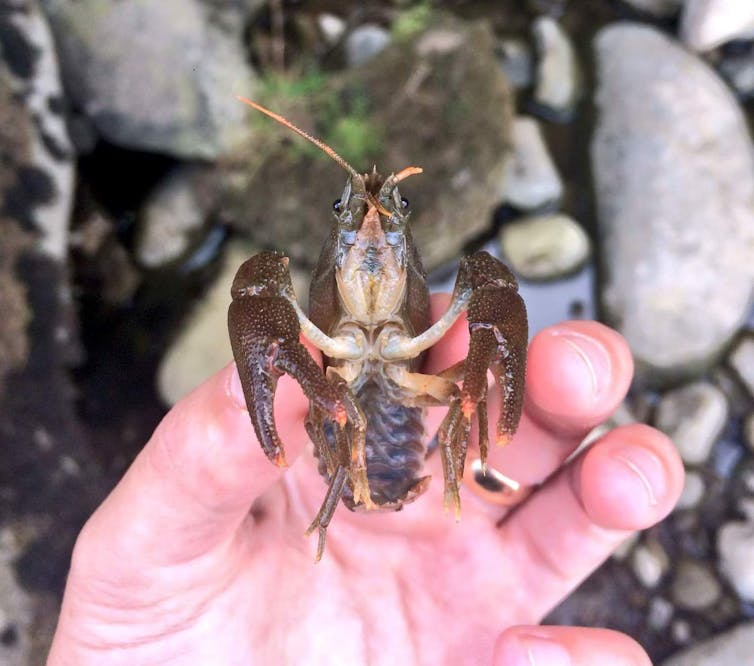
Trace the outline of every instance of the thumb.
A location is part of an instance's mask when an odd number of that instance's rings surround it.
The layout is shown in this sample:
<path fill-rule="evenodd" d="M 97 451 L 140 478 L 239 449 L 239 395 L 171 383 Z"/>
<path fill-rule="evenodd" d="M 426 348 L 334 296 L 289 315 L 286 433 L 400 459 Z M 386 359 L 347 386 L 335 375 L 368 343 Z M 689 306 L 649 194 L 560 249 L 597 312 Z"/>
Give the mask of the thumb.
<path fill-rule="evenodd" d="M 252 428 L 235 364 L 230 364 L 174 406 L 165 417 L 123 478 L 87 523 L 79 539 L 90 550 L 104 549 L 109 564 L 123 562 L 130 568 L 169 565 L 198 557 L 227 542 L 244 520 L 254 499 L 280 478 L 283 470 L 271 464 L 262 451 Z M 293 462 L 308 440 L 304 426 L 308 403 L 298 385 L 287 375 L 279 380 L 275 410 L 277 427 L 289 461 Z"/>

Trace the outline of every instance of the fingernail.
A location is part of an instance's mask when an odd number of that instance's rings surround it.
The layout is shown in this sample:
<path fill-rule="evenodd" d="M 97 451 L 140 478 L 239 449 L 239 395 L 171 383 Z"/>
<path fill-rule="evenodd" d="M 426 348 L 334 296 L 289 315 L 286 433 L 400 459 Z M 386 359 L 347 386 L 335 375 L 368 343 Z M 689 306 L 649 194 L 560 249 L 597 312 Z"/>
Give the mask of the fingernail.
<path fill-rule="evenodd" d="M 240 408 L 247 411 L 247 407 L 242 385 L 236 366 L 234 364 L 228 383 L 227 392 L 232 401 Z"/>
<path fill-rule="evenodd" d="M 635 445 L 622 447 L 613 452 L 611 457 L 619 462 L 633 474 L 639 481 L 645 495 L 648 506 L 652 507 L 658 505 L 658 498 L 664 496 L 666 489 L 666 477 L 664 467 L 661 461 L 653 452 L 642 446 Z"/>
<path fill-rule="evenodd" d="M 589 386 L 593 397 L 599 397 L 611 382 L 612 365 L 610 356 L 606 348 L 599 342 L 592 337 L 570 329 L 562 328 L 556 328 L 551 330 L 552 335 L 562 340 L 573 357 L 578 359 L 586 374 L 585 379 Z"/>
<path fill-rule="evenodd" d="M 508 640 L 501 650 L 497 650 L 495 662 L 496 666 L 572 666 L 572 661 L 568 652 L 560 643 L 538 635 L 517 632 L 515 638 Z"/>

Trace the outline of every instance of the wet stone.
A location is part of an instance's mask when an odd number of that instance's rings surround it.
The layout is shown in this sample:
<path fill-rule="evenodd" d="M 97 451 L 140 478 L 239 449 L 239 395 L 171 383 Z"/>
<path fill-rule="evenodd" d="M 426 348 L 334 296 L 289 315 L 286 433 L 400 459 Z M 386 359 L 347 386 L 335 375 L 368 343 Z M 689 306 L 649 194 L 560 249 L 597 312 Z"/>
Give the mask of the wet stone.
<path fill-rule="evenodd" d="M 676 445 L 683 460 L 689 464 L 702 464 L 708 459 L 714 445 L 724 428 L 728 415 L 728 405 L 724 394 L 712 384 L 700 381 L 667 392 L 662 397 L 657 410 L 655 425 L 669 436 Z"/>
<path fill-rule="evenodd" d="M 754 333 L 750 332 L 740 339 L 727 359 L 729 363 L 745 386 L 751 397 L 754 398 Z"/>
<path fill-rule="evenodd" d="M 604 271 L 601 295 L 606 319 L 625 336 L 637 360 L 637 379 L 657 385 L 698 375 L 715 363 L 747 317 L 754 280 L 754 150 L 743 113 L 726 84 L 705 64 L 660 31 L 639 24 L 620 23 L 601 30 L 596 41 L 599 86 L 597 92 L 598 121 L 591 145 Z"/>
<path fill-rule="evenodd" d="M 365 24 L 356 28 L 350 33 L 346 39 L 345 45 L 346 61 L 349 66 L 354 67 L 361 65 L 373 59 L 389 45 L 391 40 L 390 33 L 385 29 L 380 26 L 372 24 Z"/>
<path fill-rule="evenodd" d="M 660 17 L 668 17 L 676 15 L 680 10 L 683 4 L 683 0 L 622 0 L 625 2 L 640 11 Z"/>
<path fill-rule="evenodd" d="M 576 271 L 586 262 L 590 254 L 590 244 L 588 236 L 578 223 L 566 215 L 544 215 L 525 218 L 505 225 L 500 234 L 500 241 L 503 254 L 516 274 L 526 279 L 537 280 L 551 280 Z"/>
<path fill-rule="evenodd" d="M 651 629 L 656 632 L 660 632 L 665 630 L 671 622 L 674 612 L 674 607 L 672 603 L 663 597 L 654 597 L 650 602 L 649 607 L 647 621 Z"/>
<path fill-rule="evenodd" d="M 690 509 L 698 506 L 704 497 L 705 487 L 705 483 L 700 473 L 690 470 L 685 472 L 684 486 L 675 508 L 677 510 Z"/>
<path fill-rule="evenodd" d="M 684 560 L 677 567 L 671 587 L 671 591 L 674 602 L 681 608 L 689 610 L 702 610 L 711 606 L 719 600 L 722 590 L 720 584 L 712 571 L 704 564 L 691 560 Z"/>
<path fill-rule="evenodd" d="M 664 575 L 668 570 L 670 562 L 666 552 L 660 543 L 657 540 L 649 538 L 646 542 L 639 545 L 635 548 L 632 554 L 632 566 L 636 576 L 644 587 L 652 589 L 658 585 Z"/>
<path fill-rule="evenodd" d="M 726 42 L 736 39 L 754 37 L 754 3 L 738 0 L 686 0 L 681 20 L 680 33 L 682 39 L 691 49 L 699 51 L 708 51 Z"/>
<path fill-rule="evenodd" d="M 569 37 L 560 25 L 550 17 L 542 16 L 535 20 L 533 28 L 539 59 L 534 97 L 536 103 L 546 114 L 550 120 L 568 120 L 572 117 L 574 109 L 580 95 L 581 75 L 575 53 Z"/>
<path fill-rule="evenodd" d="M 524 210 L 530 210 L 559 201 L 563 193 L 563 186 L 560 176 L 547 148 L 539 123 L 531 117 L 519 116 L 514 119 L 512 130 L 513 154 L 508 166 L 505 182 L 505 198 L 511 205 Z"/>
<path fill-rule="evenodd" d="M 720 559 L 721 571 L 741 599 L 748 602 L 754 602 L 754 522 L 749 521 L 745 522 L 739 521 L 727 523 L 720 528 L 717 535 L 717 547 Z"/>

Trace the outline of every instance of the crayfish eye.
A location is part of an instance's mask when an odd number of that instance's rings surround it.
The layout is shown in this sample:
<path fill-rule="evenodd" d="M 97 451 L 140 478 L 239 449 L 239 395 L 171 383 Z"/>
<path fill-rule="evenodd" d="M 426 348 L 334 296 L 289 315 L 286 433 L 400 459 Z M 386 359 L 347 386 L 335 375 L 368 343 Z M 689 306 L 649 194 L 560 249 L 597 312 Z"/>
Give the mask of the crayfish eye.
<path fill-rule="evenodd" d="M 339 212 L 341 209 L 342 205 L 341 198 L 337 199 L 333 202 L 332 207 L 335 212 Z"/>
<path fill-rule="evenodd" d="M 403 197 L 401 197 L 401 205 L 403 209 L 407 209 L 409 206 L 409 201 L 407 198 Z"/>

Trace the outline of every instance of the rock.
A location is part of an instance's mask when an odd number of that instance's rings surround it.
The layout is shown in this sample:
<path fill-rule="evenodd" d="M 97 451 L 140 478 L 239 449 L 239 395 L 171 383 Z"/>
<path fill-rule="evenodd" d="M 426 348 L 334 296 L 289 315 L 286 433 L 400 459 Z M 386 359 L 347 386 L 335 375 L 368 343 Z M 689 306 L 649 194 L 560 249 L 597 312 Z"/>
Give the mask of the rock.
<path fill-rule="evenodd" d="M 58 613 L 54 601 L 64 583 L 74 539 L 85 519 L 105 493 L 101 470 L 93 458 L 88 434 L 79 421 L 77 397 L 70 375 L 71 366 L 81 359 L 73 297 L 66 263 L 70 205 L 73 195 L 73 162 L 64 122 L 62 88 L 58 78 L 53 44 L 43 16 L 33 0 L 17 0 L 3 5 L 0 18 L 0 202 L 0 451 L 0 662 L 10 664 L 43 663 L 53 630 L 46 619 Z M 8 531 L 20 526 L 29 537 L 7 547 Z M 66 473 L 75 466 L 80 475 Z"/>
<path fill-rule="evenodd" d="M 231 301 L 230 289 L 234 276 L 240 265 L 258 250 L 245 241 L 236 240 L 229 243 L 226 248 L 221 268 L 213 282 L 188 316 L 180 333 L 163 356 L 157 375 L 158 392 L 166 403 L 172 405 L 233 359 L 227 327 L 228 307 Z M 299 273 L 292 270 L 295 291 L 300 302 L 305 307 L 309 281 Z"/>
<path fill-rule="evenodd" d="M 728 357 L 728 362 L 745 386 L 750 396 L 754 399 L 754 332 L 750 331 L 740 339 Z"/>
<path fill-rule="evenodd" d="M 26 666 L 33 663 L 31 655 L 33 646 L 34 614 L 35 605 L 31 595 L 19 585 L 12 563 L 19 555 L 22 549 L 18 539 L 11 528 L 3 526 L 0 530 L 0 637 L 7 636 L 12 640 L 0 640 L 0 662 L 5 666 Z"/>
<path fill-rule="evenodd" d="M 360 172 L 371 171 L 373 164 L 385 175 L 411 165 L 424 166 L 424 174 L 401 182 L 400 191 L 410 202 L 412 232 L 428 270 L 457 257 L 466 243 L 489 228 L 493 211 L 499 206 L 506 165 L 510 155 L 511 93 L 494 54 L 494 42 L 487 24 L 436 17 L 430 28 L 408 40 L 397 40 L 380 54 L 378 68 L 371 63 L 319 81 L 319 87 L 302 100 L 282 99 L 276 109 L 332 146 Z M 218 197 L 217 218 L 247 234 L 258 246 L 284 251 L 298 268 L 312 269 L 333 221 L 332 202 L 341 195 L 348 175 L 326 156 L 269 119 L 258 118 L 265 131 L 224 163 L 223 191 Z"/>
<path fill-rule="evenodd" d="M 674 441 L 684 462 L 691 464 L 701 464 L 706 461 L 726 422 L 728 415 L 728 405 L 724 394 L 715 386 L 706 382 L 700 381 L 680 387 L 664 394 L 659 403 L 655 420 L 656 427 L 663 431 Z"/>
<path fill-rule="evenodd" d="M 563 185 L 555 165 L 550 155 L 537 120 L 524 116 L 515 117 L 512 129 L 513 156 L 508 165 L 505 180 L 505 198 L 513 206 L 526 210 L 531 210 L 549 203 L 557 203 L 563 195 Z"/>
<path fill-rule="evenodd" d="M 243 50 L 241 24 L 229 29 L 209 20 L 207 8 L 196 0 L 133 0 L 129 2 L 114 0 L 44 0 L 60 52 L 66 87 L 76 105 L 89 117 L 103 137 L 116 144 L 135 149 L 160 152 L 181 157 L 212 158 L 228 150 L 246 135 L 246 110 L 231 94 L 252 95 L 254 81 Z"/>
<path fill-rule="evenodd" d="M 555 20 L 546 16 L 541 16 L 534 21 L 533 28 L 539 59 L 537 70 L 537 79 L 534 95 L 535 102 L 549 112 L 550 120 L 569 120 L 573 114 L 574 108 L 579 98 L 582 78 L 573 47 L 567 34 Z"/>
<path fill-rule="evenodd" d="M 339 42 L 346 30 L 346 22 L 339 16 L 329 13 L 322 13 L 317 16 L 317 24 L 324 40 L 328 45 L 332 46 Z"/>
<path fill-rule="evenodd" d="M 655 632 L 664 631 L 669 625 L 674 613 L 674 608 L 671 602 L 662 597 L 653 597 L 650 602 L 647 617 L 647 622 L 650 628 Z"/>
<path fill-rule="evenodd" d="M 659 17 L 670 17 L 676 15 L 680 11 L 683 4 L 683 0 L 622 0 L 640 11 Z"/>
<path fill-rule="evenodd" d="M 670 562 L 666 552 L 660 543 L 654 539 L 648 539 L 645 543 L 638 545 L 634 550 L 632 554 L 632 565 L 634 573 L 643 586 L 647 588 L 655 588 L 659 583 L 664 575 L 668 570 Z"/>
<path fill-rule="evenodd" d="M 691 470 L 685 472 L 684 486 L 681 494 L 675 507 L 676 510 L 690 509 L 696 507 L 701 501 L 704 495 L 705 489 L 705 484 L 701 475 L 697 472 Z"/>
<path fill-rule="evenodd" d="M 673 599 L 676 605 L 687 610 L 702 610 L 711 606 L 719 600 L 722 590 L 719 582 L 711 570 L 704 564 L 691 560 L 684 560 L 677 567 L 674 579 L 671 588 Z"/>
<path fill-rule="evenodd" d="M 527 42 L 521 39 L 513 38 L 500 40 L 498 51 L 501 65 L 510 84 L 513 88 L 520 89 L 528 87 L 532 84 L 533 78 L 533 66 L 531 50 Z"/>
<path fill-rule="evenodd" d="M 385 49 L 390 43 L 391 39 L 389 31 L 382 27 L 374 24 L 364 24 L 353 30 L 348 36 L 345 43 L 346 64 L 351 67 L 355 67 L 363 64 L 371 60 Z"/>
<path fill-rule="evenodd" d="M 680 33 L 682 40 L 692 49 L 698 51 L 708 51 L 728 41 L 739 38 L 750 38 L 754 33 L 754 4 L 750 2 L 743 2 L 739 0 L 686 0 L 681 20 Z"/>
<path fill-rule="evenodd" d="M 717 548 L 720 560 L 720 568 L 723 574 L 742 600 L 749 602 L 754 602 L 754 560 L 751 555 L 754 551 L 754 522 L 728 522 L 718 530 L 717 539 Z"/>
<path fill-rule="evenodd" d="M 662 662 L 661 666 L 751 666 L 753 663 L 751 647 L 754 642 L 754 622 L 747 622 L 721 633 L 716 633 L 713 637 L 680 652 Z"/>
<path fill-rule="evenodd" d="M 743 115 L 728 89 L 708 67 L 655 29 L 623 22 L 601 30 L 596 41 L 599 75 L 598 122 L 591 149 L 603 248 L 604 284 L 601 295 L 607 320 L 626 337 L 638 363 L 637 371 L 641 380 L 659 383 L 698 373 L 714 362 L 746 317 L 754 279 L 754 154 Z"/>
<path fill-rule="evenodd" d="M 589 238 L 579 224 L 566 215 L 541 215 L 527 218 L 505 225 L 500 234 L 500 240 L 503 253 L 510 263 L 511 268 L 522 278 L 534 280 L 550 280 L 574 272 L 586 262 L 590 253 L 590 245 Z"/>
<path fill-rule="evenodd" d="M 144 207 L 141 219 L 135 250 L 139 263 L 148 268 L 157 268 L 178 259 L 187 252 L 191 244 L 195 240 L 203 226 L 210 206 L 208 193 L 203 192 L 206 173 L 204 168 L 193 166 L 182 166 L 171 173 L 159 187 L 151 194 Z"/>
<path fill-rule="evenodd" d="M 229 363 L 233 358 L 227 328 L 227 311 L 231 301 L 230 287 L 238 267 L 257 251 L 245 241 L 230 242 L 226 249 L 221 268 L 213 282 L 188 316 L 180 333 L 165 353 L 158 369 L 157 380 L 159 394 L 168 405 L 174 404 L 209 377 Z"/>

